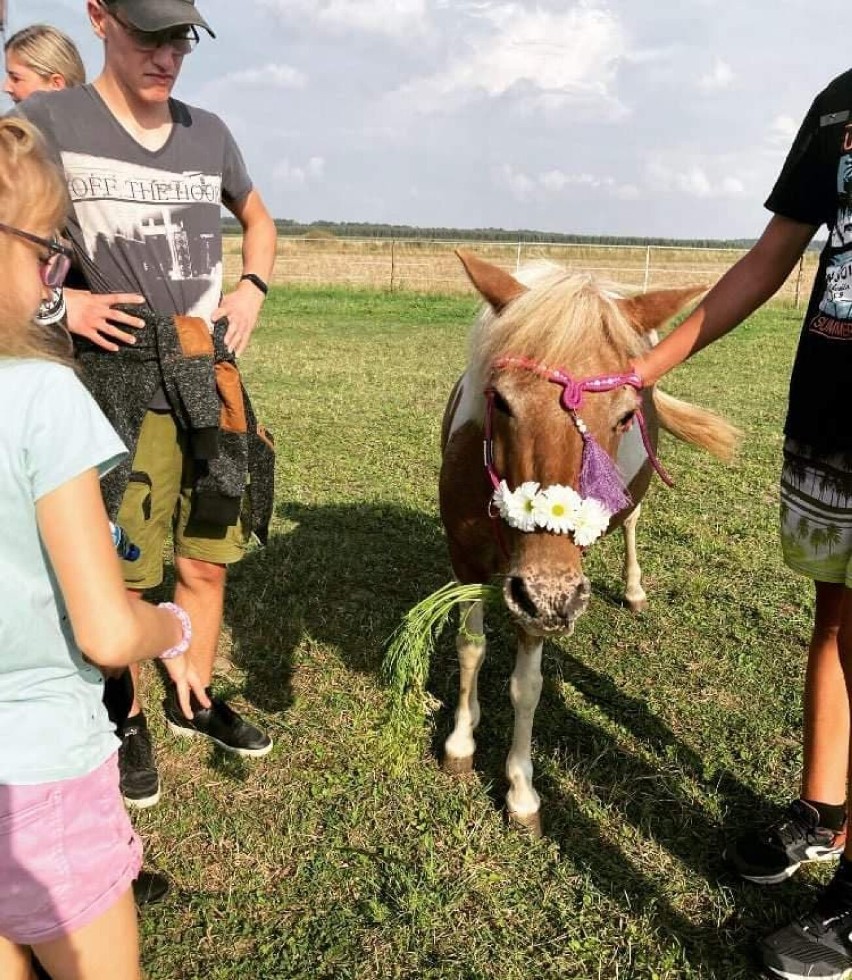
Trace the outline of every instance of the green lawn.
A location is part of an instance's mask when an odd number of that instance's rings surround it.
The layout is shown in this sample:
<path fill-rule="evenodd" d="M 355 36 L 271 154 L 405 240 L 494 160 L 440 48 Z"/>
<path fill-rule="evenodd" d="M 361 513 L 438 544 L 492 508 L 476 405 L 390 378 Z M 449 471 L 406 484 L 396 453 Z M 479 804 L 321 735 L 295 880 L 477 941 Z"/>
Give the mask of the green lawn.
<path fill-rule="evenodd" d="M 725 978 L 753 976 L 753 940 L 808 904 L 819 879 L 809 872 L 766 892 L 738 883 L 726 873 L 719 856 L 726 835 L 766 817 L 797 788 L 803 649 L 808 633 L 811 588 L 782 567 L 775 539 L 780 428 L 799 314 L 781 307 L 765 311 L 668 379 L 667 391 L 725 411 L 747 434 L 739 460 L 729 468 L 667 439 L 660 457 L 678 482 L 675 490 L 653 485 L 640 526 L 640 557 L 652 606 L 637 619 L 620 602 L 621 541 L 609 538 L 588 553 L 594 599 L 571 639 L 545 647 L 545 685 L 535 727 L 534 758 L 545 832 L 540 841 L 505 826 L 501 805 L 512 714 L 507 690 L 514 648 L 503 616 L 490 620 L 475 777 L 459 781 L 441 772 L 437 752 L 451 725 L 457 677 L 452 636 L 441 637 L 429 682 L 434 710 L 395 738 L 384 724 L 388 698 L 377 677 L 384 642 L 406 610 L 451 577 L 436 511 L 439 425 L 446 395 L 463 362 L 474 302 L 466 298 L 294 289 L 273 291 L 244 369 L 258 410 L 279 442 L 277 507 L 270 546 L 253 551 L 231 577 L 226 613 L 228 669 L 219 687 L 274 735 L 277 748 L 264 761 L 236 762 L 196 742 L 173 741 L 163 730 L 155 670 L 147 671 L 147 697 L 164 780 L 163 802 L 136 819 L 152 861 L 175 879 L 175 895 L 143 915 L 144 963 L 151 980 L 306 978 Z"/>

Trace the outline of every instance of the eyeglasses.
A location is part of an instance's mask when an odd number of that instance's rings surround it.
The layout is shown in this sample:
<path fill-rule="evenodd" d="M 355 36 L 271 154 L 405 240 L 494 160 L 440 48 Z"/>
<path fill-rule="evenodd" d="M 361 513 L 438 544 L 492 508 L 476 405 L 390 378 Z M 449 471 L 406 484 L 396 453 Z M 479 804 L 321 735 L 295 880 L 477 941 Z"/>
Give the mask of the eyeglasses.
<path fill-rule="evenodd" d="M 0 223 L 0 231 L 10 234 L 40 246 L 48 251 L 47 256 L 39 256 L 41 280 L 47 288 L 57 288 L 62 285 L 69 271 L 74 254 L 71 248 L 55 240 L 47 239 L 8 225 Z"/>
<path fill-rule="evenodd" d="M 194 27 L 190 25 L 154 32 L 142 31 L 127 23 L 108 8 L 104 8 L 107 14 L 115 20 L 123 29 L 134 46 L 141 51 L 152 52 L 162 47 L 171 47 L 175 54 L 183 56 L 192 52 L 198 43 L 199 39 L 198 33 Z"/>

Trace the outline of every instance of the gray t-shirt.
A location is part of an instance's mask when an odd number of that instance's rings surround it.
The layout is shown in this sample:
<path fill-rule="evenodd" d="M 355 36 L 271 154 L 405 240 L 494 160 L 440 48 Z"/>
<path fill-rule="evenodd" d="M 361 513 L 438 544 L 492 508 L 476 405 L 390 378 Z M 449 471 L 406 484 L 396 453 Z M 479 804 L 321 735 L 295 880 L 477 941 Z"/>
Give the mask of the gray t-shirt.
<path fill-rule="evenodd" d="M 142 146 L 121 126 L 91 84 L 54 93 L 35 93 L 15 110 L 35 124 L 43 134 L 54 157 L 65 171 L 72 209 L 67 228 L 89 288 L 96 293 L 140 293 L 155 311 L 167 314 L 200 316 L 208 320 L 220 301 L 222 283 L 221 205 L 241 201 L 253 187 L 239 150 L 227 127 L 216 115 L 170 99 L 173 129 L 163 148 L 153 152 Z"/>
<path fill-rule="evenodd" d="M 0 488 L 0 520 L 3 530 L 0 540 L 0 784 L 33 784 L 73 778 L 92 772 L 118 749 L 118 741 L 102 703 L 103 681 L 100 671 L 84 660 L 76 644 L 61 593 L 40 538 L 35 509 L 36 501 L 93 467 L 103 476 L 127 453 L 124 446 L 71 368 L 46 361 L 0 359 Z"/>

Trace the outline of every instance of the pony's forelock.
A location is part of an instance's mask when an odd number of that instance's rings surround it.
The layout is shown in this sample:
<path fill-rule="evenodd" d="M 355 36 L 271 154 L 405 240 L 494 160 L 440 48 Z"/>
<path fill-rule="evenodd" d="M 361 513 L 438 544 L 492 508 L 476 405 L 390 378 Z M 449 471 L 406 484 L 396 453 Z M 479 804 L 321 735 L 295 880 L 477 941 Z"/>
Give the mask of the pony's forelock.
<path fill-rule="evenodd" d="M 638 354 L 646 344 L 622 311 L 617 301 L 626 295 L 622 288 L 591 275 L 571 273 L 552 263 L 538 263 L 522 268 L 515 277 L 528 287 L 528 291 L 516 299 L 497 317 L 487 306 L 481 313 L 474 326 L 470 343 L 470 368 L 478 388 L 482 388 L 492 363 L 501 356 L 521 355 L 546 364 L 575 372 L 585 371 L 584 364 L 603 348 L 609 348 L 625 362 Z"/>

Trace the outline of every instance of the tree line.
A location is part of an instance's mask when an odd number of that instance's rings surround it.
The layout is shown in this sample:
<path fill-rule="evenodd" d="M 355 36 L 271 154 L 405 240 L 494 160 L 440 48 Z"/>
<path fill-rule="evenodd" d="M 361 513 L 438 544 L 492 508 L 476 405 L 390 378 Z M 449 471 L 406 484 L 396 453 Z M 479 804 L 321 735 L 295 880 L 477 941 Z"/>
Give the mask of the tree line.
<path fill-rule="evenodd" d="M 304 223 L 289 219 L 275 219 L 279 235 L 296 237 L 303 236 L 351 238 L 398 239 L 462 241 L 483 241 L 532 244 L 543 243 L 594 245 L 698 247 L 749 249 L 756 239 L 712 239 L 706 238 L 684 239 L 569 234 L 528 229 L 427 227 L 379 223 L 319 221 Z M 227 234 L 239 233 L 240 227 L 235 218 L 227 217 L 223 219 L 223 231 Z M 823 242 L 815 241 L 810 248 L 821 248 Z"/>

